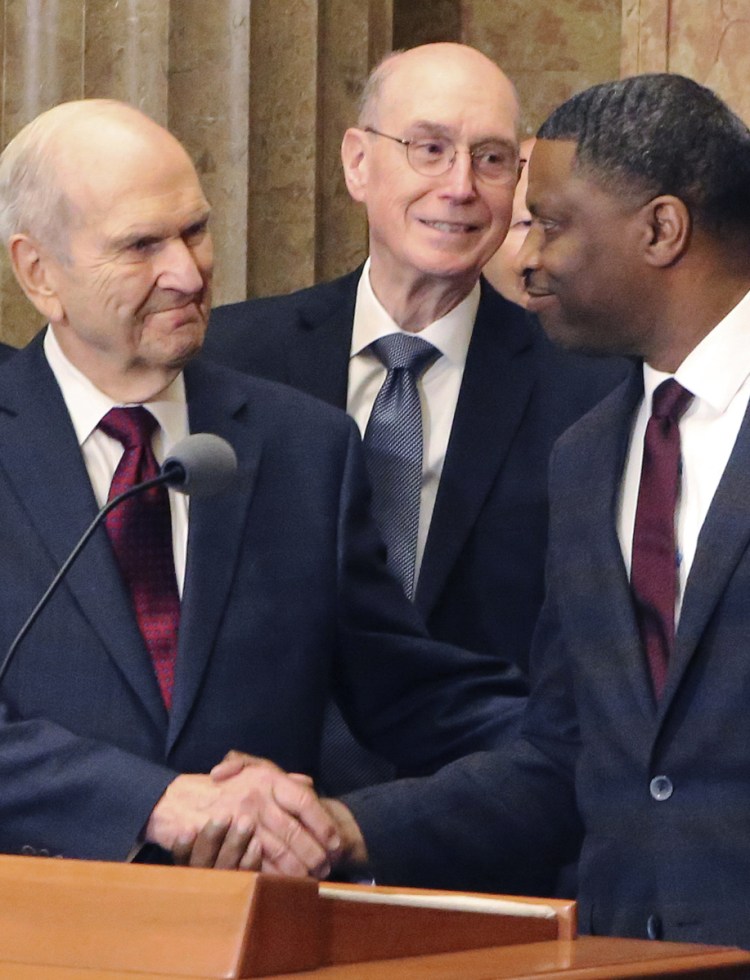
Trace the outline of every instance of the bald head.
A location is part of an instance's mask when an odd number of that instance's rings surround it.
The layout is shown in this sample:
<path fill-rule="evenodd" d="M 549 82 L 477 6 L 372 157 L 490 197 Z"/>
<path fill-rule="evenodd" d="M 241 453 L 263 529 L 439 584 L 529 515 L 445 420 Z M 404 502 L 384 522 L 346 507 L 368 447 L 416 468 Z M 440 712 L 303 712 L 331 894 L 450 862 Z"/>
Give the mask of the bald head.
<path fill-rule="evenodd" d="M 0 156 L 0 234 L 6 244 L 13 235 L 21 233 L 31 236 L 62 257 L 66 254 L 69 232 L 83 218 L 80 199 L 89 189 L 87 175 L 95 176 L 99 193 L 104 195 L 121 190 L 119 168 L 123 161 L 141 155 L 146 166 L 148 156 L 166 150 L 181 155 L 189 167 L 189 160 L 179 143 L 164 129 L 134 107 L 114 100 L 92 99 L 63 103 L 39 115 L 16 135 Z"/>
<path fill-rule="evenodd" d="M 414 48 L 389 54 L 372 71 L 364 87 L 360 101 L 358 126 L 378 126 L 380 111 L 389 104 L 402 99 L 415 85 L 419 92 L 427 82 L 443 79 L 447 86 L 452 78 L 458 78 L 460 85 L 469 82 L 478 91 L 482 89 L 489 98 L 496 97 L 518 117 L 518 99 L 513 84 L 495 63 L 477 50 L 466 45 L 449 42 L 442 42 L 422 45 Z"/>

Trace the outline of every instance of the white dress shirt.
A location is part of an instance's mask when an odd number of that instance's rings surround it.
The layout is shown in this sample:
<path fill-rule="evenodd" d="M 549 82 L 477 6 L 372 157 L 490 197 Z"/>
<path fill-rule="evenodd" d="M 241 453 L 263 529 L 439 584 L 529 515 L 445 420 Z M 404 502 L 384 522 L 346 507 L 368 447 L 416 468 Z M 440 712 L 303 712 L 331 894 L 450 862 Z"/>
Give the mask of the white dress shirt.
<path fill-rule="evenodd" d="M 99 389 L 67 359 L 59 344 L 52 328 L 48 326 L 44 341 L 44 351 L 52 371 L 60 387 L 81 448 L 84 461 L 99 508 L 106 503 L 113 475 L 124 451 L 121 443 L 96 427 L 110 409 L 123 404 L 114 401 Z M 145 405 L 160 424 L 153 437 L 153 449 L 158 463 L 163 462 L 171 447 L 189 433 L 184 380 L 181 373 L 170 386 Z M 188 495 L 169 490 L 172 525 L 172 537 L 178 588 L 181 596 L 185 575 L 188 520 Z"/>
<path fill-rule="evenodd" d="M 653 391 L 667 378 L 673 377 L 695 396 L 680 422 L 682 474 L 676 517 L 676 534 L 679 574 L 677 606 L 678 617 L 686 583 L 694 557 L 701 528 L 733 448 L 750 399 L 750 294 L 749 292 L 685 359 L 674 375 L 664 374 L 644 364 L 644 398 L 636 413 L 622 482 L 618 522 L 618 535 L 628 574 L 631 567 L 633 534 L 646 427 L 650 414 Z"/>
<path fill-rule="evenodd" d="M 442 354 L 425 371 L 418 384 L 422 408 L 424 451 L 419 523 L 415 569 L 415 582 L 418 577 L 443 467 L 464 370 L 467 354 L 480 297 L 480 288 L 478 282 L 469 295 L 447 314 L 419 332 L 418 336 L 436 347 Z M 357 293 L 349 365 L 347 409 L 364 435 L 374 402 L 386 376 L 386 368 L 369 347 L 378 338 L 396 333 L 405 333 L 388 314 L 373 292 L 369 277 L 370 262 L 368 258 L 363 270 Z"/>

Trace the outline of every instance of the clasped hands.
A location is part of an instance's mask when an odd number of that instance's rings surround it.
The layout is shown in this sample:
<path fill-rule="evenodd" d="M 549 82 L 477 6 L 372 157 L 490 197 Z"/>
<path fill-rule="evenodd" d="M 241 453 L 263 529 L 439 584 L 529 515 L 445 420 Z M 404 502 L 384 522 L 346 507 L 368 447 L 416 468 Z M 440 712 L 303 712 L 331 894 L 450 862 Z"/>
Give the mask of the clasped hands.
<path fill-rule="evenodd" d="M 334 865 L 364 855 L 364 847 L 359 830 L 349 810 L 339 801 L 318 799 L 310 776 L 285 772 L 268 760 L 233 751 L 207 774 L 186 774 L 178 776 L 167 788 L 152 812 L 146 828 L 146 839 L 171 851 L 176 863 L 199 867 L 261 871 L 298 877 L 311 876 L 320 879 L 327 877 Z"/>

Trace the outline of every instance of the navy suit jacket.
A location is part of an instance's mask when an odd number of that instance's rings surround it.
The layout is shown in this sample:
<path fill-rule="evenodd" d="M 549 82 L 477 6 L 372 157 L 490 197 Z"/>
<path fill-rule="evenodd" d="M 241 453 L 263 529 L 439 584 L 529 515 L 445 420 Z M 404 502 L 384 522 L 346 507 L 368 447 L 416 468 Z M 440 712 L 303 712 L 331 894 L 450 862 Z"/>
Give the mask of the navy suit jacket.
<path fill-rule="evenodd" d="M 543 599 L 544 560 L 547 535 L 547 463 L 555 438 L 613 388 L 624 375 L 625 363 L 592 359 L 566 353 L 550 344 L 537 324 L 484 281 L 445 462 L 414 599 L 433 636 L 482 653 L 509 660 L 526 670 L 533 628 Z M 361 269 L 340 279 L 291 294 L 218 307 L 213 312 L 205 347 L 206 354 L 230 366 L 291 385 L 339 407 L 346 408 L 349 357 L 356 295 Z"/>
<path fill-rule="evenodd" d="M 348 799 L 364 830 L 379 880 L 431 885 L 503 889 L 508 884 L 519 886 L 538 864 L 569 855 L 583 834 L 579 874 L 579 924 L 587 932 L 750 946 L 750 489 L 750 410 L 746 418 L 700 533 L 686 588 L 664 695 L 656 706 L 616 531 L 618 492 L 634 410 L 643 392 L 640 371 L 561 438 L 552 459 L 549 589 L 532 653 L 533 684 L 520 739 L 510 748 L 460 761 L 430 779 L 392 784 L 387 795 L 372 787 Z M 434 854 L 451 854 L 450 862 L 436 863 Z"/>
<path fill-rule="evenodd" d="M 382 545 L 370 521 L 361 447 L 355 425 L 343 414 L 301 394 L 197 359 L 184 370 L 191 429 L 224 436 L 236 450 L 240 466 L 235 486 L 213 497 L 191 500 L 187 557 L 172 713 L 167 714 L 104 528 L 99 529 L 17 652 L 4 681 L 0 711 L 0 849 L 46 851 L 84 858 L 121 859 L 127 855 L 158 798 L 177 772 L 205 772 L 232 747 L 272 759 L 285 769 L 316 774 L 324 708 L 332 688 L 348 722 L 364 741 L 405 768 L 422 772 L 484 744 L 497 744 L 517 720 L 523 685 L 511 669 L 498 678 L 482 658 L 427 639 L 418 617 L 386 570 Z M 71 423 L 39 338 L 0 366 L 0 642 L 4 650 L 98 508 Z"/>

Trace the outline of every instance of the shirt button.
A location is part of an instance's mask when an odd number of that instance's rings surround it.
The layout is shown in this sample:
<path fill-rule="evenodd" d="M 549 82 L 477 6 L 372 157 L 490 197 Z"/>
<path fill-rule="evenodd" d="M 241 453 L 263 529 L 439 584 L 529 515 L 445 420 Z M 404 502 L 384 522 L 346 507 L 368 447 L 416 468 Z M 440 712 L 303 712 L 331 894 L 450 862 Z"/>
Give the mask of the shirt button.
<path fill-rule="evenodd" d="M 661 918 L 657 915 L 653 914 L 648 917 L 646 927 L 646 931 L 648 939 L 653 940 L 661 940 L 663 933 Z"/>
<path fill-rule="evenodd" d="M 674 791 L 674 787 L 671 780 L 666 775 L 660 775 L 653 778 L 649 785 L 650 794 L 655 801 L 664 801 L 669 799 Z"/>

